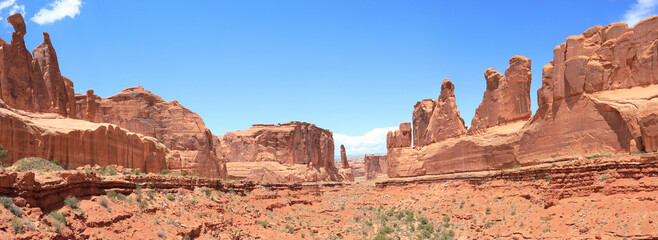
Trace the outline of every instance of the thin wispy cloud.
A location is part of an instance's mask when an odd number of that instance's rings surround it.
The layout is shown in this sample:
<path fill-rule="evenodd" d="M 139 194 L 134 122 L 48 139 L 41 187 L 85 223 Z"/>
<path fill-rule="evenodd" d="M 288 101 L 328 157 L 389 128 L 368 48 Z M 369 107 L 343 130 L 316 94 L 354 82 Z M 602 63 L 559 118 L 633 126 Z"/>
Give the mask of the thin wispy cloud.
<path fill-rule="evenodd" d="M 13 4 L 9 12 L 9 15 L 16 14 L 14 13 L 19 13 L 23 15 L 26 15 L 25 9 L 25 5 L 21 5 Z"/>
<path fill-rule="evenodd" d="M 637 0 L 637 3 L 633 4 L 630 9 L 625 12 L 623 16 L 623 21 L 627 23 L 629 26 L 633 26 L 639 21 L 655 14 L 657 9 L 658 4 L 658 0 Z"/>
<path fill-rule="evenodd" d="M 16 3 L 16 0 L 3 0 L 5 1 L 0 1 L 0 12 L 2 12 L 2 17 L 5 18 L 5 17 L 15 13 L 20 13 L 24 15 L 25 15 L 25 5 L 20 5 Z M 7 13 L 6 10 L 10 10 Z"/>
<path fill-rule="evenodd" d="M 34 22 L 40 25 L 49 24 L 54 23 L 54 22 L 67 17 L 73 18 L 80 13 L 80 8 L 82 4 L 81 0 L 57 0 L 47 5 L 48 6 L 39 10 L 31 19 Z"/>
<path fill-rule="evenodd" d="M 334 134 L 334 141 L 336 145 L 336 157 L 340 157 L 340 146 L 341 144 L 345 145 L 346 151 L 348 155 L 361 155 L 365 154 L 386 153 L 386 136 L 389 131 L 396 130 L 398 127 L 387 127 L 385 128 L 376 128 L 368 132 L 361 136 L 349 136 L 342 134 Z"/>

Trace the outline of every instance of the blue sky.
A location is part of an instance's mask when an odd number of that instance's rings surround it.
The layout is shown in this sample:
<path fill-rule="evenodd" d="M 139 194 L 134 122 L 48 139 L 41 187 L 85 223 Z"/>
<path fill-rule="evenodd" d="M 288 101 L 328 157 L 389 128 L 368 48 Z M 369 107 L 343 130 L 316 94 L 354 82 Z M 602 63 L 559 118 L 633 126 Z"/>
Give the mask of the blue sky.
<path fill-rule="evenodd" d="M 125 88 L 140 85 L 168 100 L 175 100 L 201 115 L 214 134 L 222 135 L 226 132 L 249 128 L 253 123 L 277 123 L 291 121 L 305 121 L 333 131 L 337 144 L 346 143 L 348 154 L 385 153 L 385 133 L 402 122 L 411 121 L 413 106 L 419 100 L 438 97 L 442 80 L 449 77 L 454 83 L 458 108 L 468 126 L 485 90 L 484 70 L 491 67 L 503 72 L 512 56 L 521 55 L 531 58 L 533 77 L 531 93 L 534 111 L 536 107 L 536 91 L 541 84 L 541 68 L 552 59 L 552 50 L 569 36 L 579 34 L 591 26 L 623 21 L 631 24 L 656 13 L 657 0 L 523 1 L 364 1 L 345 0 L 309 1 L 156 1 L 2 0 L 0 14 L 4 19 L 12 12 L 22 12 L 28 24 L 27 49 L 33 49 L 43 40 L 41 32 L 49 32 L 58 56 L 62 74 L 74 81 L 76 92 L 82 93 L 91 87 L 100 97 L 109 97 Z M 11 37 L 12 27 L 4 22 L 0 37 L 8 41 Z"/>

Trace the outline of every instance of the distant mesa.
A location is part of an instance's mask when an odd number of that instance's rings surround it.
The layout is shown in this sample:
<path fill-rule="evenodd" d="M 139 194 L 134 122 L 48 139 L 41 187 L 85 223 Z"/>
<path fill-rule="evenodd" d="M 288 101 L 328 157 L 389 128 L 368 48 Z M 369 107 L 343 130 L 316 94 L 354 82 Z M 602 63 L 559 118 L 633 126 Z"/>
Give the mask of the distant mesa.
<path fill-rule="evenodd" d="M 344 175 L 336 166 L 334 162 L 334 149 L 333 132 L 305 122 L 289 122 L 281 124 L 254 124 L 250 129 L 227 133 L 214 139 L 218 147 L 218 157 L 227 163 L 229 177 L 252 179 L 277 182 L 304 182 L 327 181 L 352 181 L 351 169 L 349 169 L 350 175 Z"/>
<path fill-rule="evenodd" d="M 513 56 L 504 75 L 490 68 L 485 71 L 486 88 L 482 102 L 479 106 L 466 135 L 460 123 L 459 113 L 453 105 L 454 97 L 445 81 L 438 100 L 427 99 L 417 102 L 413 112 L 413 148 L 408 145 L 410 123 L 402 123 L 399 130 L 389 132 L 387 139 L 388 176 L 393 177 L 403 177 L 460 172 L 497 169 L 597 155 L 631 153 L 641 151 L 658 151 L 658 55 L 655 50 L 658 43 L 658 16 L 653 16 L 638 23 L 632 28 L 623 23 L 615 23 L 605 27 L 595 26 L 576 36 L 572 36 L 554 49 L 554 59 L 543 67 L 542 86 L 537 92 L 539 109 L 531 117 L 529 92 L 531 79 L 530 59 L 520 56 Z M 447 107 L 440 108 L 444 92 L 446 96 L 443 104 Z"/>

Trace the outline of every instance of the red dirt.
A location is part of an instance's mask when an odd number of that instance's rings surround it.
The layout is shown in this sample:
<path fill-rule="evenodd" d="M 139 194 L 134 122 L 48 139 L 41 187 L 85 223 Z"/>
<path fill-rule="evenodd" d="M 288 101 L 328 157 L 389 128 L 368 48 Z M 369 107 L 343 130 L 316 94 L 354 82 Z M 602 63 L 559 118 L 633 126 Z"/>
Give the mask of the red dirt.
<path fill-rule="evenodd" d="M 426 226 L 433 226 L 429 236 L 480 239 L 531 239 L 654 238 L 658 237 L 658 207 L 656 200 L 658 189 L 658 153 L 636 156 L 620 156 L 592 159 L 582 159 L 496 171 L 464 173 L 389 180 L 377 182 L 366 181 L 355 184 L 272 184 L 193 177 L 181 177 L 154 175 L 126 175 L 106 176 L 80 171 L 65 171 L 36 174 L 32 191 L 20 191 L 30 173 L 0 172 L 0 193 L 16 198 L 15 203 L 27 202 L 27 206 L 22 208 L 26 214 L 20 219 L 24 226 L 33 225 L 33 229 L 17 235 L 11 226 L 13 214 L 0 206 L 0 239 L 160 239 L 159 234 L 169 239 L 239 239 L 372 239 L 387 226 L 393 231 L 382 235 L 416 240 Z M 66 216 L 67 226 L 56 234 L 55 220 L 47 214 L 52 209 Z M 80 201 L 78 210 L 63 205 L 62 201 L 66 195 L 76 195 Z M 127 200 L 108 197 L 105 192 L 125 193 Z M 146 203 L 140 208 L 138 200 L 139 195 Z M 136 193 L 135 186 L 141 186 L 141 194 Z M 104 198 L 108 208 L 100 205 Z M 18 179 L 11 183 L 11 175 Z"/>

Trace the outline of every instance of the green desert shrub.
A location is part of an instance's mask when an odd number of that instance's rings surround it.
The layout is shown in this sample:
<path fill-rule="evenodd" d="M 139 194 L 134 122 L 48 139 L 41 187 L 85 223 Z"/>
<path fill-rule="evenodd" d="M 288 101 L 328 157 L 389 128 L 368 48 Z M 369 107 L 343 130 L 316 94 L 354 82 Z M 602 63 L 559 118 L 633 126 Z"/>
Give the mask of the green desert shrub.
<path fill-rule="evenodd" d="M 0 160 L 4 159 L 6 158 L 8 154 L 8 150 L 4 150 L 2 145 L 0 143 Z"/>
<path fill-rule="evenodd" d="M 29 171 L 36 172 L 40 172 L 59 171 L 64 170 L 59 164 L 55 164 L 56 159 L 52 162 L 42 158 L 28 157 L 29 158 L 24 158 L 17 161 L 9 168 L 13 170 L 20 172 L 25 172 Z"/>
<path fill-rule="evenodd" d="M 257 224 L 262 226 L 264 228 L 268 228 L 266 227 L 270 224 L 266 221 L 257 220 L 256 222 Z"/>
<path fill-rule="evenodd" d="M 16 216 L 21 217 L 23 216 L 24 212 L 17 206 L 13 203 L 13 199 L 11 198 L 4 197 L 0 197 L 0 204 L 1 202 L 3 206 L 13 214 Z"/>
<path fill-rule="evenodd" d="M 23 232 L 24 230 L 23 224 L 18 218 L 14 217 L 13 217 L 11 221 L 11 228 L 18 234 Z"/>
<path fill-rule="evenodd" d="M 99 205 L 100 205 L 105 208 L 109 211 L 110 211 L 109 204 L 109 203 L 106 198 L 101 198 L 103 199 L 99 200 Z"/>
<path fill-rule="evenodd" d="M 48 216 L 65 226 L 67 225 L 67 221 L 66 219 L 62 214 L 57 211 L 52 211 Z"/>
<path fill-rule="evenodd" d="M 74 209 L 78 209 L 79 205 L 79 200 L 74 196 L 73 196 L 70 195 L 65 198 L 64 203 L 65 205 L 70 207 Z"/>

